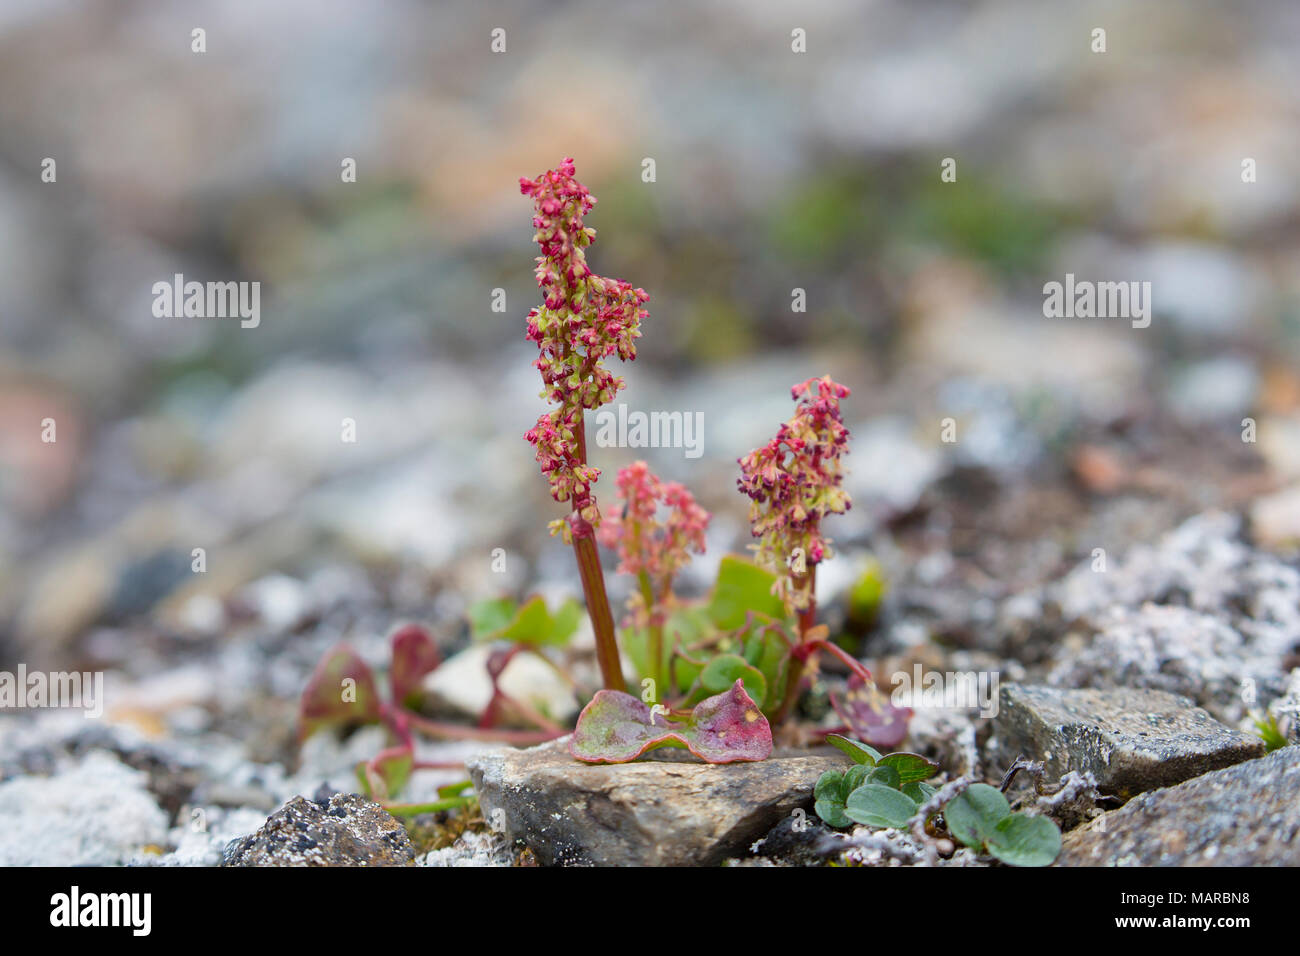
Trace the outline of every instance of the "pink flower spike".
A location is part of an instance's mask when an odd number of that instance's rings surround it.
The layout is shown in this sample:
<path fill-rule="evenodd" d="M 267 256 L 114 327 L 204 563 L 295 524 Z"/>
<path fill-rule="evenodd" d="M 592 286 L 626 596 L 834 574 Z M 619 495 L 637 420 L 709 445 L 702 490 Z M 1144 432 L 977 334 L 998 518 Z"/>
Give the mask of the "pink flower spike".
<path fill-rule="evenodd" d="M 821 521 L 827 514 L 847 512 L 852 501 L 842 487 L 842 457 L 847 454 L 849 433 L 842 421 L 839 403 L 851 390 L 825 376 L 794 385 L 790 391 L 797 404 L 795 416 L 779 427 L 777 435 L 765 446 L 740 459 L 739 490 L 751 499 L 750 516 L 752 535 L 760 541 L 755 547 L 759 562 L 778 572 L 777 593 L 792 607 L 802 611 L 810 606 L 812 572 L 816 565 L 831 555 L 830 542 L 821 532 Z M 800 576 L 783 573 L 787 562 L 797 553 L 801 554 L 809 573 Z"/>
<path fill-rule="evenodd" d="M 543 295 L 543 306 L 529 311 L 525 338 L 537 344 L 540 354 L 537 365 L 545 386 L 541 395 L 558 407 L 550 413 L 549 427 L 540 422 L 524 436 L 535 446 L 538 464 L 550 482 L 552 496 L 558 501 L 584 501 L 583 514 L 596 526 L 601 518 L 590 489 L 599 473 L 585 465 L 581 434 L 583 412 L 609 403 L 625 384 L 600 364 L 614 353 L 623 361 L 633 361 L 648 294 L 621 280 L 599 277 L 587 267 L 584 250 L 595 241 L 595 230 L 584 225 L 583 218 L 597 200 L 575 178 L 574 160 L 567 158 L 557 167 L 532 180 L 520 179 L 521 194 L 533 197 L 535 240 L 541 250 L 535 274 Z M 571 532 L 568 522 L 553 523 L 569 541 Z"/>

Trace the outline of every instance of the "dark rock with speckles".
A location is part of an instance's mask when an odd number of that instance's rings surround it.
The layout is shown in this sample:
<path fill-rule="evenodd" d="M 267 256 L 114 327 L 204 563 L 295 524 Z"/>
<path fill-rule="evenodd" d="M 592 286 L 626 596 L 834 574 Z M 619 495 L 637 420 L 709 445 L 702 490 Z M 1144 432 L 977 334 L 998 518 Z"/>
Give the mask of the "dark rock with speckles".
<path fill-rule="evenodd" d="M 655 750 L 646 760 L 616 765 L 592 765 L 579 762 L 567 752 L 568 737 L 526 750 L 497 749 L 480 755 L 467 763 L 486 820 L 503 829 L 506 836 L 529 847 L 544 865 L 674 866 L 719 864 L 729 857 L 748 855 L 749 847 L 799 807 L 811 824 L 813 786 L 823 771 L 850 765 L 838 751 L 777 755 L 765 761 L 716 765 L 705 763 L 680 750 Z"/>
<path fill-rule="evenodd" d="M 1206 774 L 1174 787 L 1151 791 L 1065 836 L 1058 865 L 1155 866 L 1300 866 L 1300 747 L 1290 746 L 1262 758 Z"/>
<path fill-rule="evenodd" d="M 1104 690 L 1059 688 L 1008 684 L 1001 687 L 999 712 L 994 722 L 1000 756 L 1005 764 L 1019 754 L 1045 763 L 1046 778 L 1052 781 L 1069 771 L 1092 772 L 1102 792 L 1126 797 L 1155 788 L 1171 786 L 1204 773 L 1263 755 L 1262 740 L 1224 726 L 1187 698 L 1160 691 L 1122 688 Z"/>
<path fill-rule="evenodd" d="M 399 866 L 413 864 L 414 849 L 403 826 L 377 804 L 355 794 L 335 794 L 326 801 L 314 801 L 296 797 L 271 816 L 257 832 L 233 841 L 226 847 L 223 866 Z"/>
<path fill-rule="evenodd" d="M 807 866 L 824 864 L 826 855 L 819 851 L 819 845 L 832 831 L 811 812 L 799 808 L 783 818 L 760 840 L 755 843 L 752 848 L 755 854 L 786 864 Z"/>

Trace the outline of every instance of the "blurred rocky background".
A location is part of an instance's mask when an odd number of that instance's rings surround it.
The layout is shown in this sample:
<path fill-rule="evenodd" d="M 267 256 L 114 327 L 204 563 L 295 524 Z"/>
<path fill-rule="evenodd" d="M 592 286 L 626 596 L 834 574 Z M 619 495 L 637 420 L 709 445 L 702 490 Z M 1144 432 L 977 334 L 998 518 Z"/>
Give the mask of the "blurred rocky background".
<path fill-rule="evenodd" d="M 1300 640 L 1300 33 L 1300 9 L 1290 2 L 837 2 L 340 2 L 3 0 L 0 4 L 0 668 L 103 669 L 110 689 L 105 722 L 55 713 L 0 717 L 0 806 L 48 806 L 53 788 L 137 793 L 138 815 L 113 826 L 91 806 L 39 824 L 76 833 L 77 812 L 126 837 L 81 860 L 212 861 L 214 842 L 188 843 L 187 806 L 229 807 L 231 839 L 290 796 L 345 781 L 376 740 L 318 743 L 301 764 L 291 740 L 294 702 L 321 650 L 344 638 L 380 665 L 385 635 L 402 619 L 427 622 L 451 653 L 466 644 L 465 605 L 501 593 L 579 594 L 571 556 L 544 528 L 557 514 L 522 436 L 543 408 L 522 318 L 536 301 L 529 205 L 516 184 L 570 156 L 596 196 L 594 268 L 647 289 L 650 315 L 622 400 L 632 409 L 704 413 L 704 456 L 688 460 L 679 449 L 596 449 L 606 502 L 616 468 L 638 457 L 690 486 L 714 515 L 710 549 L 685 584 L 702 589 L 721 555 L 747 545 L 746 502 L 735 490 L 735 461 L 790 415 L 789 385 L 824 372 L 849 385 L 853 511 L 830 528 L 840 552 L 818 579 L 830 624 L 846 628 L 842 594 L 873 560 L 889 585 L 880 616 L 857 636 L 868 660 L 991 667 L 1073 686 L 1142 685 L 1185 693 L 1234 725 L 1247 718 L 1240 682 L 1251 679 L 1261 706 L 1283 699 Z M 1043 317 L 1043 285 L 1066 276 L 1152 283 L 1153 322 Z M 262 321 L 154 317 L 152 285 L 179 272 L 192 281 L 260 281 Z M 807 53 L 791 52 L 792 29 L 806 30 Z M 341 419 L 356 421 L 356 443 L 340 441 Z M 57 421 L 57 442 L 40 441 L 44 418 Z M 491 571 L 492 549 L 506 549 L 506 573 Z M 191 52 L 193 28 L 206 30 L 206 53 Z M 44 158 L 57 160 L 57 182 L 41 181 Z M 356 160 L 356 183 L 341 181 L 343 159 Z"/>

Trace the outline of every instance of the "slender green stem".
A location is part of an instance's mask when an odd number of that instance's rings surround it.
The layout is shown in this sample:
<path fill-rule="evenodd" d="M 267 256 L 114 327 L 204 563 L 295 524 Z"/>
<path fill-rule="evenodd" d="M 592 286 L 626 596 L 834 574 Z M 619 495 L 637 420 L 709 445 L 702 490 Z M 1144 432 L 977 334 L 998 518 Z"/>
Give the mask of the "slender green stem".
<path fill-rule="evenodd" d="M 419 815 L 466 807 L 474 803 L 475 797 L 456 796 L 432 802 L 420 804 L 385 804 L 384 809 L 390 814 L 401 817 L 411 817 Z"/>

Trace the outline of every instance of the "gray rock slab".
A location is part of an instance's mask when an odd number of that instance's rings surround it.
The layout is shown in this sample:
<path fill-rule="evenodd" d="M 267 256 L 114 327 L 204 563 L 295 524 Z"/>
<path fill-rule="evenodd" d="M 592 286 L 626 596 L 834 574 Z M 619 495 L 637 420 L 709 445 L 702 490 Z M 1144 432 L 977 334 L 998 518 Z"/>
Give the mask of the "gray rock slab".
<path fill-rule="evenodd" d="M 1224 726 L 1187 698 L 1161 691 L 1128 689 L 1073 689 L 1007 684 L 1001 688 L 995 727 L 1000 757 L 1007 763 L 1018 754 L 1044 762 L 1047 778 L 1052 781 L 1069 771 L 1092 772 L 1101 791 L 1125 797 L 1169 785 L 1264 754 L 1262 740 Z"/>
<path fill-rule="evenodd" d="M 1174 787 L 1146 792 L 1087 826 L 1066 834 L 1057 865 L 1150 866 L 1217 866 L 1300 865 L 1300 747 L 1289 746 L 1265 757 L 1209 773 Z"/>

